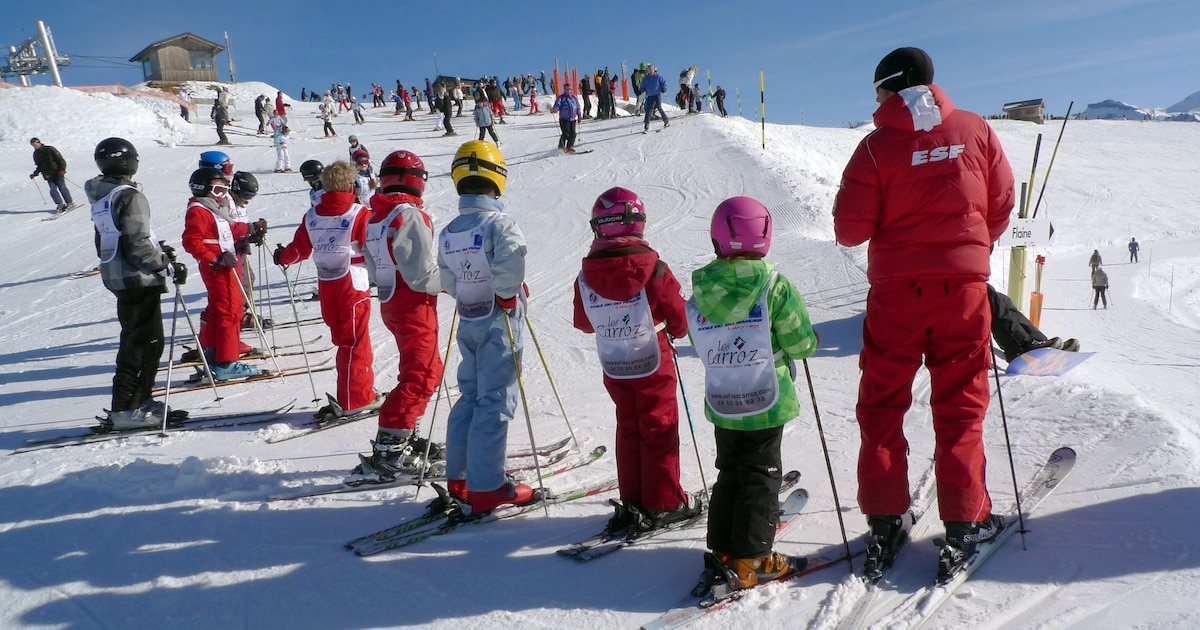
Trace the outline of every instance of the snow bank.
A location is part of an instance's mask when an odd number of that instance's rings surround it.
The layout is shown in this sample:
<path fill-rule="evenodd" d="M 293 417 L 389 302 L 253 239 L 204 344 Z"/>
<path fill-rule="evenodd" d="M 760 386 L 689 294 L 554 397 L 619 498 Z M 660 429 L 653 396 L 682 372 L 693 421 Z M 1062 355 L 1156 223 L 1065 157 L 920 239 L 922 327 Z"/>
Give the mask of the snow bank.
<path fill-rule="evenodd" d="M 47 143 L 62 148 L 92 149 L 102 138 L 120 136 L 136 142 L 149 140 L 165 144 L 173 144 L 192 138 L 193 127 L 179 116 L 179 106 L 173 101 L 148 97 L 115 96 L 108 94 L 90 94 L 70 89 L 50 86 L 35 86 L 0 91 L 0 145 L 26 145 L 31 137 L 40 137 Z"/>

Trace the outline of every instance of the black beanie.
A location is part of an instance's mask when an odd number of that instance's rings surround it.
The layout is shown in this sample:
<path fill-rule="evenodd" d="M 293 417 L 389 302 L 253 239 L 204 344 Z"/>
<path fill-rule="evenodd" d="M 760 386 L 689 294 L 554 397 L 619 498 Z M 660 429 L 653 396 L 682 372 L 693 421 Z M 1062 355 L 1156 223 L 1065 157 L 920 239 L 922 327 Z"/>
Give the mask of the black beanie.
<path fill-rule="evenodd" d="M 875 82 L 883 81 L 878 86 L 894 93 L 913 86 L 933 83 L 934 73 L 933 62 L 927 53 L 919 48 L 910 47 L 896 49 L 884 57 L 879 63 L 875 71 Z"/>

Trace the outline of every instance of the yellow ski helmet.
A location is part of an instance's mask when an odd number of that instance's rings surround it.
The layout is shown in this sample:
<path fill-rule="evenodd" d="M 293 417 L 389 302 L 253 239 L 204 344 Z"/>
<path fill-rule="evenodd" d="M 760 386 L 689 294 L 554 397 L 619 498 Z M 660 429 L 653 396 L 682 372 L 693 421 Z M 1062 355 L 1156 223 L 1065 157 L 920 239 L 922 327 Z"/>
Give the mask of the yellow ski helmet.
<path fill-rule="evenodd" d="M 482 177 L 495 185 L 499 196 L 504 192 L 507 176 L 507 170 L 504 158 L 499 149 L 493 144 L 477 140 L 473 140 L 465 143 L 459 148 L 453 159 L 451 177 L 461 195 L 461 182 L 471 177 Z"/>

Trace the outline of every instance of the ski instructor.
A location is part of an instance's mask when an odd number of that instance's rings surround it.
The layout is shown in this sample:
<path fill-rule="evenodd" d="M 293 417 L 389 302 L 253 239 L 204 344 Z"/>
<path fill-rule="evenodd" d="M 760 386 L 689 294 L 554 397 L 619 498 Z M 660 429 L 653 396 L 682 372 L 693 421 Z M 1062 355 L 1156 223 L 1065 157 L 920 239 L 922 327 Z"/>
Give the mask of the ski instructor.
<path fill-rule="evenodd" d="M 996 134 L 979 115 L 956 109 L 942 89 L 933 84 L 934 70 L 931 57 L 919 48 L 900 48 L 886 55 L 876 67 L 874 86 L 879 107 L 874 114 L 876 130 L 861 140 L 845 169 L 833 212 L 836 241 L 847 248 L 869 241 L 867 274 L 869 282 L 860 365 L 862 372 L 856 409 L 861 435 L 858 500 L 870 527 L 865 573 L 875 578 L 889 564 L 900 539 L 901 516 L 911 508 L 904 417 L 911 404 L 913 379 L 923 361 L 930 373 L 938 503 L 947 538 L 940 555 L 938 579 L 944 581 L 958 572 L 975 552 L 976 543 L 994 538 L 1003 524 L 991 516 L 991 503 L 986 486 L 983 423 L 990 396 L 988 383 L 990 314 L 986 283 L 990 275 L 989 249 L 1006 229 L 1014 202 L 1014 176 Z"/>
<path fill-rule="evenodd" d="M 55 147 L 43 144 L 38 137 L 30 138 L 30 145 L 34 148 L 33 157 L 35 169 L 28 177 L 33 180 L 40 173 L 47 183 L 51 197 L 56 204 L 56 213 L 62 213 L 75 206 L 70 191 L 66 185 L 65 178 L 67 167 L 66 160 Z"/>

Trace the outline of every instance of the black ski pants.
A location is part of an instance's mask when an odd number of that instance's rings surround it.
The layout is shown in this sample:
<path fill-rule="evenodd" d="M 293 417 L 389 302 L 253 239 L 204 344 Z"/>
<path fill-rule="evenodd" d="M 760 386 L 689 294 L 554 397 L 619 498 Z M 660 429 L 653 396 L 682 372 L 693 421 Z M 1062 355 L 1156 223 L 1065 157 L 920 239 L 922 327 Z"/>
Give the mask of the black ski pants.
<path fill-rule="evenodd" d="M 159 286 L 113 291 L 117 298 L 117 316 L 121 327 L 112 392 L 111 410 L 115 412 L 138 408 L 151 396 L 164 346 L 164 332 L 161 309 L 161 298 L 164 288 Z"/>
<path fill-rule="evenodd" d="M 711 551 L 729 553 L 732 558 L 754 558 L 767 555 L 772 551 L 775 531 L 778 521 L 778 495 L 781 485 L 781 444 L 783 431 L 781 427 L 752 431 L 738 431 L 714 427 L 717 454 L 716 465 L 719 472 L 712 492 L 708 522 L 707 543 Z"/>
<path fill-rule="evenodd" d="M 577 134 L 576 130 L 577 122 L 573 119 L 559 119 L 560 130 L 561 132 L 559 143 L 559 148 L 573 148 L 576 140 Z"/>

